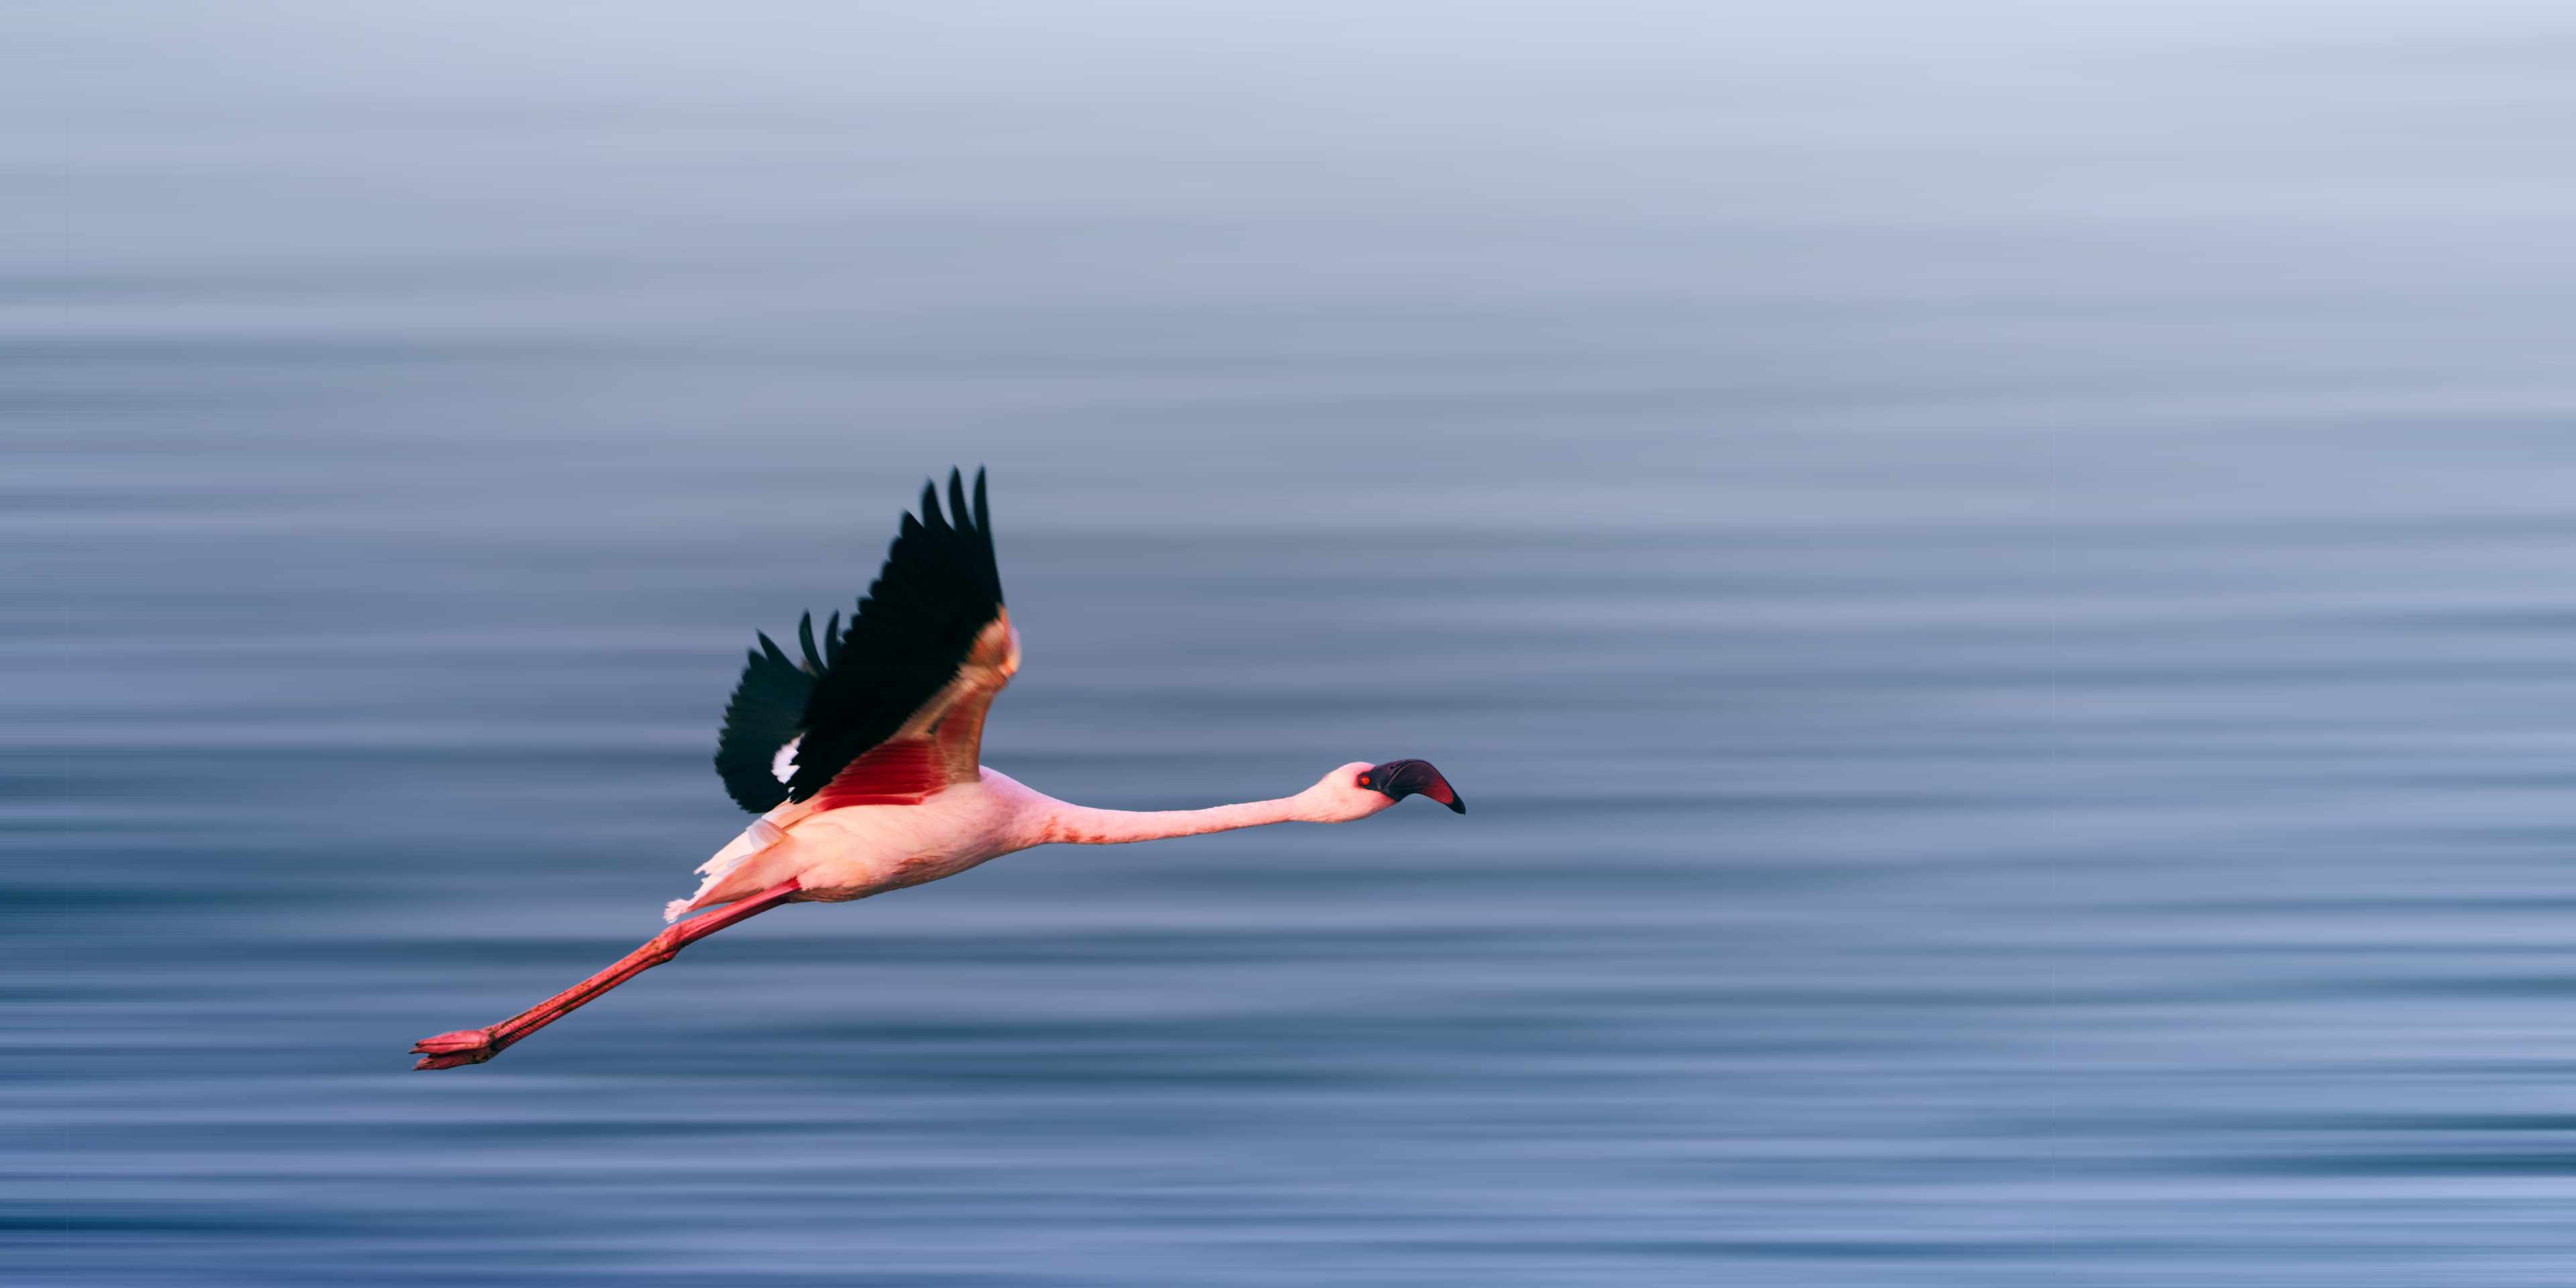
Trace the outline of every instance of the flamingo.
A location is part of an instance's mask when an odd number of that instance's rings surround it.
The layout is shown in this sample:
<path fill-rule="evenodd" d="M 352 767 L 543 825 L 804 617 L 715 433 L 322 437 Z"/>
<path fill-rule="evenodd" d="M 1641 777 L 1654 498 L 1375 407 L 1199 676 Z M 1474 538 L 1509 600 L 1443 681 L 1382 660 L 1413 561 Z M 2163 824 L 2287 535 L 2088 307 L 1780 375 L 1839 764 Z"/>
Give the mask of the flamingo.
<path fill-rule="evenodd" d="M 1121 844 L 1294 822 L 1339 823 L 1367 818 L 1419 793 L 1463 815 L 1464 802 L 1436 768 L 1420 759 L 1343 763 L 1291 796 L 1190 810 L 1140 812 L 1080 806 L 1046 796 L 979 762 L 981 736 L 989 705 L 1021 667 L 1020 638 L 1004 605 L 989 520 L 984 472 L 978 469 L 970 507 L 960 471 L 951 470 L 944 514 L 935 482 L 925 482 L 917 516 L 906 513 L 881 571 L 843 630 L 837 610 L 826 623 L 819 652 L 810 612 L 798 624 L 801 664 L 760 633 L 726 709 L 713 763 L 731 798 L 758 818 L 701 866 L 697 891 L 665 906 L 666 929 L 602 971 L 505 1021 L 424 1038 L 413 1046 L 421 1071 L 479 1064 L 706 936 L 789 902 L 847 902 L 951 876 L 1005 854 L 1049 844 Z"/>

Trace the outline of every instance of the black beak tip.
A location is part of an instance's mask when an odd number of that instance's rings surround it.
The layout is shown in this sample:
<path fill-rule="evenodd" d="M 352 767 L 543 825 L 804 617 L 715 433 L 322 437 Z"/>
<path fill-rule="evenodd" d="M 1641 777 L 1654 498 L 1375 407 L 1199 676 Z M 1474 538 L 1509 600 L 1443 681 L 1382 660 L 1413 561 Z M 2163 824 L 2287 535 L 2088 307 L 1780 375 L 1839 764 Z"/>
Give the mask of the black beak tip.
<path fill-rule="evenodd" d="M 1426 796 L 1462 816 L 1466 811 L 1463 800 L 1437 769 L 1424 761 L 1408 759 L 1387 762 L 1373 767 L 1362 778 L 1363 785 L 1372 785 L 1375 789 L 1397 801 L 1416 794 Z"/>

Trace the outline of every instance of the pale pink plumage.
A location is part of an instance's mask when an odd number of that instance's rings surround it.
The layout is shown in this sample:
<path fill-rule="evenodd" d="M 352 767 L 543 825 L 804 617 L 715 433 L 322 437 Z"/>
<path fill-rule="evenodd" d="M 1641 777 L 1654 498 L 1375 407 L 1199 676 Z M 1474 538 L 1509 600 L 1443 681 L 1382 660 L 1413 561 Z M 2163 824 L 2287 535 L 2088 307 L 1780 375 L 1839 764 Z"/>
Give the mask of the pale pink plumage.
<path fill-rule="evenodd" d="M 992 571 L 981 475 L 970 514 L 959 477 L 951 474 L 951 522 L 926 490 L 921 521 L 908 516 L 892 555 L 847 632 L 818 654 L 808 625 L 802 627 L 812 694 L 794 728 L 770 744 L 742 745 L 779 721 L 780 692 L 792 692 L 801 674 L 764 636 L 730 708 L 718 765 L 735 797 L 778 802 L 698 869 L 703 879 L 693 895 L 666 905 L 664 920 L 719 907 L 678 923 L 599 974 L 498 1025 L 438 1035 L 415 1044 L 423 1070 L 479 1063 L 715 930 L 788 902 L 845 902 L 950 876 L 1002 855 L 1047 844 L 1118 844 L 1301 821 L 1334 824 L 1368 817 L 1420 793 L 1463 813 L 1463 804 L 1439 773 L 1423 761 L 1349 762 L 1291 796 L 1196 810 L 1139 812 L 1077 806 L 1031 789 L 977 761 L 985 712 L 1020 666 L 1020 646 Z M 767 768 L 781 784 L 811 784 L 783 799 L 746 782 L 745 764 Z M 888 709 L 882 698 L 908 684 L 916 705 Z M 851 741 L 853 720 L 883 731 L 873 743 Z M 926 682 L 920 660 L 955 649 Z M 798 762 L 805 755 L 837 757 L 819 768 Z M 869 664 L 880 668 L 886 687 L 870 688 Z"/>

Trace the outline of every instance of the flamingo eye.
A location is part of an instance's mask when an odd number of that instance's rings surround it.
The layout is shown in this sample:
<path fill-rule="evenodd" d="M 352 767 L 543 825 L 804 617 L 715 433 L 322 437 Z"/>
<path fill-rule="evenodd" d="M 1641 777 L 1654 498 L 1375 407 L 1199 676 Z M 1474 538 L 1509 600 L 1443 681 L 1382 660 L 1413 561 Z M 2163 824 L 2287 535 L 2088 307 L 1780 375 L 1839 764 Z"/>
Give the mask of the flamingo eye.
<path fill-rule="evenodd" d="M 1371 786 L 1371 776 L 1364 773 L 1358 777 L 1357 785 L 1363 787 L 1367 787 Z"/>

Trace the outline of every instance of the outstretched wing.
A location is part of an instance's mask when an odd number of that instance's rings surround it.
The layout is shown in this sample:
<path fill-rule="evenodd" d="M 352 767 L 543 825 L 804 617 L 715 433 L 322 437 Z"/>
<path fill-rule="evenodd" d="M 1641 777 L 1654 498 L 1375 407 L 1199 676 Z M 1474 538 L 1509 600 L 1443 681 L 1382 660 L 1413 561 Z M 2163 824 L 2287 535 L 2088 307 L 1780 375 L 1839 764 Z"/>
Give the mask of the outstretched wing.
<path fill-rule="evenodd" d="M 979 470 L 970 510 L 961 474 L 952 470 L 945 515 L 934 485 L 925 485 L 918 519 L 907 513 L 881 572 L 842 633 L 827 625 L 822 652 L 816 650 L 809 614 L 800 624 L 801 667 L 763 634 L 728 705 L 715 762 L 731 797 L 748 811 L 767 811 L 784 801 L 813 801 L 819 807 L 916 801 L 945 786 L 977 779 L 982 723 L 990 702 L 1017 669 L 1019 651 L 1003 602 L 989 523 L 984 476 Z"/>

